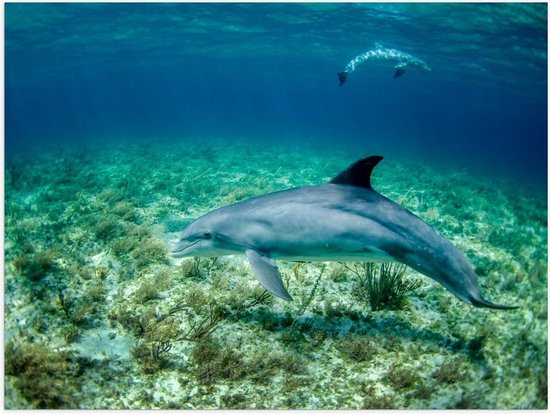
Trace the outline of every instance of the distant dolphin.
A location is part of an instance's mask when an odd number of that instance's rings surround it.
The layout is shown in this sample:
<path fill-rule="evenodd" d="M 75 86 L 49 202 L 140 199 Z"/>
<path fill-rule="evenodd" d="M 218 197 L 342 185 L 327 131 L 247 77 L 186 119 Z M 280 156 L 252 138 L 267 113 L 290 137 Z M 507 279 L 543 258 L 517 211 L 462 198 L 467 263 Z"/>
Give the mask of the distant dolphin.
<path fill-rule="evenodd" d="M 460 299 L 475 306 L 502 309 L 513 308 L 492 303 L 483 298 L 472 266 L 465 256 L 427 224 L 409 211 L 373 190 L 370 183 L 371 171 L 384 157 L 372 156 L 358 161 L 324 185 L 301 187 L 268 194 L 214 210 L 192 222 L 183 232 L 180 240 L 171 252 L 174 257 L 210 257 L 245 253 L 259 282 L 272 293 L 285 300 L 292 300 L 284 285 L 277 267 L 270 259 L 281 259 L 293 261 L 393 261 L 402 263 L 439 282 Z"/>
<path fill-rule="evenodd" d="M 343 72 L 337 73 L 341 87 L 344 84 L 347 78 L 348 74 L 356 70 L 357 67 L 368 61 L 388 61 L 395 64 L 395 70 L 394 78 L 397 78 L 403 75 L 406 69 L 411 68 L 415 68 L 430 71 L 431 69 L 425 62 L 408 54 L 395 49 L 383 48 L 380 44 L 375 44 L 375 48 L 357 56 L 348 63 Z"/>

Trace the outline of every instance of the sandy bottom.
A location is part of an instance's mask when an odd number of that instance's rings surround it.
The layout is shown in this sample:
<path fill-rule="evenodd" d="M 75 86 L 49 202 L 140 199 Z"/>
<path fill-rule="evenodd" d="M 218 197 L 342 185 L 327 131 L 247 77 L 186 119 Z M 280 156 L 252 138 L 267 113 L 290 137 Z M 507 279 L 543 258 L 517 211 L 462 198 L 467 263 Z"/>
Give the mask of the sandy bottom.
<path fill-rule="evenodd" d="M 5 219 L 5 405 L 9 408 L 451 408 L 547 408 L 547 208 L 545 194 L 470 173 L 386 159 L 375 170 L 372 183 L 379 192 L 415 212 L 472 259 L 484 296 L 497 303 L 520 305 L 514 312 L 475 308 L 461 302 L 435 282 L 409 269 L 404 279 L 421 282 L 398 307 L 373 311 L 360 280 L 364 275 L 361 265 L 333 263 L 278 263 L 294 301 L 288 303 L 263 293 L 243 256 L 198 260 L 169 258 L 167 252 L 189 220 L 218 207 L 270 192 L 296 186 L 321 184 L 360 157 L 356 154 L 313 148 L 271 147 L 218 144 L 152 145 L 137 144 L 98 149 L 51 151 L 7 160 Z"/>

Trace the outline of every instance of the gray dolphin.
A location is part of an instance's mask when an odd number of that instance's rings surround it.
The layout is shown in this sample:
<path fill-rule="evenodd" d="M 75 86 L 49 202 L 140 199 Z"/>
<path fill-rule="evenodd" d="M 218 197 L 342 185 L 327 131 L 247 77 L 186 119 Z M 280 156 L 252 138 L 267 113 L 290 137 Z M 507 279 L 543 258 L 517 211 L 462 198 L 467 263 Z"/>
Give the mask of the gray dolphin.
<path fill-rule="evenodd" d="M 293 261 L 392 261 L 402 263 L 439 282 L 460 299 L 474 306 L 507 309 L 515 308 L 489 302 L 482 297 L 472 265 L 464 255 L 431 227 L 414 214 L 373 190 L 370 183 L 371 171 L 384 157 L 372 156 L 357 161 L 326 184 L 315 186 L 302 187 L 271 193 L 214 210 L 192 222 L 183 232 L 180 240 L 171 252 L 174 257 L 210 257 L 245 253 L 259 282 L 272 293 L 285 300 L 292 300 L 284 285 L 280 274 L 272 259 L 281 259 Z"/>
<path fill-rule="evenodd" d="M 375 49 L 368 51 L 357 56 L 350 61 L 342 72 L 337 73 L 341 87 L 344 84 L 347 78 L 348 74 L 356 70 L 357 67 L 368 61 L 376 61 L 389 62 L 395 65 L 394 68 L 395 69 L 394 78 L 398 78 L 404 74 L 406 69 L 413 68 L 431 71 L 431 68 L 423 61 L 407 53 L 394 49 L 384 48 L 379 44 L 375 44 Z"/>

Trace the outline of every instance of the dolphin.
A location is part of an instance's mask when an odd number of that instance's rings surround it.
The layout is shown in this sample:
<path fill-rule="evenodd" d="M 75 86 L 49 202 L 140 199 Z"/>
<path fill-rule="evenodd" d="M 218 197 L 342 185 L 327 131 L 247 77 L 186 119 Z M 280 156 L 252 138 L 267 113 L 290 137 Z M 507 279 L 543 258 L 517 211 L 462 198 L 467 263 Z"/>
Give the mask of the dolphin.
<path fill-rule="evenodd" d="M 348 76 L 348 74 L 356 70 L 358 66 L 368 61 L 387 61 L 395 64 L 394 69 L 396 70 L 393 77 L 396 78 L 400 77 L 404 74 L 406 69 L 413 68 L 430 71 L 432 70 L 425 62 L 407 53 L 394 49 L 384 48 L 379 44 L 375 44 L 375 48 L 357 56 L 350 61 L 342 72 L 337 73 L 341 87 L 344 84 Z"/>
<path fill-rule="evenodd" d="M 245 253 L 260 284 L 274 295 L 286 300 L 292 300 L 272 259 L 295 261 L 368 261 L 399 262 L 437 281 L 460 299 L 474 306 L 509 310 L 515 307 L 499 305 L 489 302 L 482 297 L 473 266 L 463 254 L 425 222 L 411 212 L 378 193 L 371 187 L 370 178 L 373 169 L 384 157 L 370 156 L 356 162 L 325 184 L 294 188 L 264 195 L 214 210 L 197 219 L 187 226 L 171 253 L 175 257 L 212 257 Z"/>

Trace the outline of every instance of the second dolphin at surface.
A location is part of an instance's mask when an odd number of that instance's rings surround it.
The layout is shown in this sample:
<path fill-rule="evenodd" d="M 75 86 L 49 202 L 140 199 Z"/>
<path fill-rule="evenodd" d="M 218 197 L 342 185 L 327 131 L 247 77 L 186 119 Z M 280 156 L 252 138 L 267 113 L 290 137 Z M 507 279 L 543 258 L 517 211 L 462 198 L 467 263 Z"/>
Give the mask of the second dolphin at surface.
<path fill-rule="evenodd" d="M 431 69 L 425 62 L 407 53 L 395 49 L 385 48 L 378 44 L 376 44 L 374 49 L 361 54 L 352 59 L 346 66 L 344 71 L 337 73 L 341 87 L 346 81 L 349 73 L 353 72 L 361 65 L 368 61 L 388 62 L 394 65 L 395 72 L 394 74 L 394 78 L 398 78 L 404 74 L 406 69 L 412 68 L 430 71 Z"/>
<path fill-rule="evenodd" d="M 440 283 L 460 299 L 474 306 L 507 309 L 511 307 L 493 304 L 482 297 L 473 266 L 463 254 L 425 222 L 406 209 L 376 192 L 370 185 L 371 170 L 382 160 L 381 156 L 373 156 L 357 161 L 326 184 L 315 186 L 295 188 L 268 194 L 214 210 L 191 223 L 184 231 L 179 242 L 171 251 L 174 257 L 215 256 L 246 254 L 258 280 L 267 290 L 286 300 L 292 299 L 285 287 L 277 267 L 271 259 L 280 259 L 294 261 L 391 261 L 403 263 Z"/>

